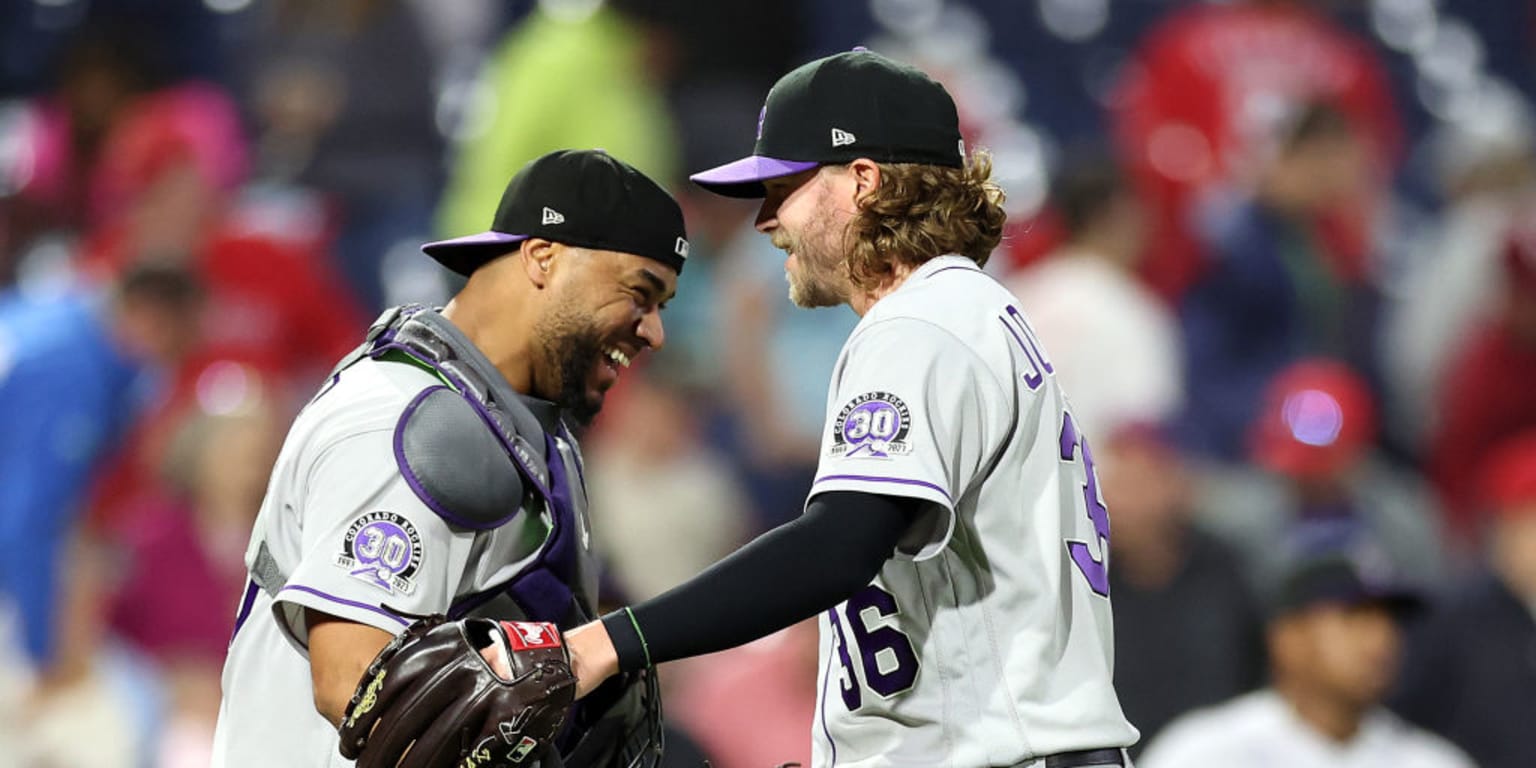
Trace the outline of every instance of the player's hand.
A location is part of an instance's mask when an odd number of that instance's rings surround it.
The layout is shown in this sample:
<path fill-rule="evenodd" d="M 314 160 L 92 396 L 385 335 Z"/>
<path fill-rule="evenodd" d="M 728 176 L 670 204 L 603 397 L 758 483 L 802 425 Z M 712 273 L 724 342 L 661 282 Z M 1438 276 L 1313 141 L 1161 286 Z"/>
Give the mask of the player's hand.
<path fill-rule="evenodd" d="M 618 672 L 618 657 L 602 621 L 594 621 L 565 633 L 565 639 L 570 654 L 571 666 L 577 682 L 576 699 L 584 697 L 610 677 Z"/>
<path fill-rule="evenodd" d="M 521 765 L 550 745 L 561 727 L 575 693 L 575 683 L 560 632 L 551 624 L 465 619 L 454 623 L 436 615 L 414 623 L 385 647 L 365 672 L 339 726 L 341 755 L 357 761 L 357 768 L 436 768 L 471 764 L 479 768 Z"/>

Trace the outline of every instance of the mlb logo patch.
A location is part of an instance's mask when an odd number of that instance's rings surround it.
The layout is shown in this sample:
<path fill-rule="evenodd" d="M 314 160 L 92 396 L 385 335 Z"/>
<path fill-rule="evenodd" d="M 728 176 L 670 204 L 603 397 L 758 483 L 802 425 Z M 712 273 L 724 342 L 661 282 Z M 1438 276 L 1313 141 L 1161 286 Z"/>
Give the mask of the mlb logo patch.
<path fill-rule="evenodd" d="M 524 736 L 521 740 L 508 754 L 508 759 L 514 763 L 520 763 L 537 747 L 538 742 L 530 737 Z"/>
<path fill-rule="evenodd" d="M 559 631 L 554 624 L 545 622 L 502 621 L 500 623 L 507 635 L 510 647 L 517 651 L 544 648 L 556 648 L 562 646 L 562 639 Z"/>

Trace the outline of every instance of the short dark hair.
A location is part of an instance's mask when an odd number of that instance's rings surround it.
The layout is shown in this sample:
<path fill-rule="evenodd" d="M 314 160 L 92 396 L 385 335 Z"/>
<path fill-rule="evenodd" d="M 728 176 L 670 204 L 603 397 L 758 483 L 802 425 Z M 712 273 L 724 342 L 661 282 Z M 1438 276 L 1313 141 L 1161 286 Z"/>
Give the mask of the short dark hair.
<path fill-rule="evenodd" d="M 119 302 L 131 302 L 176 311 L 190 310 L 200 302 L 203 292 L 200 280 L 190 269 L 181 265 L 157 261 L 146 261 L 129 266 L 117 279 L 116 292 Z"/>
<path fill-rule="evenodd" d="M 1279 135 L 1281 147 L 1286 151 L 1293 151 L 1313 142 L 1321 140 L 1356 137 L 1356 128 L 1347 114 L 1337 106 L 1327 101 L 1313 101 L 1302 105 L 1290 120 L 1285 122 Z"/>
<path fill-rule="evenodd" d="M 1067 238 L 1073 238 L 1079 235 L 1096 221 L 1116 200 L 1128 192 L 1126 178 L 1122 170 L 1106 152 L 1084 152 L 1068 159 L 1053 180 L 1050 193 L 1050 207 L 1059 217 Z"/>

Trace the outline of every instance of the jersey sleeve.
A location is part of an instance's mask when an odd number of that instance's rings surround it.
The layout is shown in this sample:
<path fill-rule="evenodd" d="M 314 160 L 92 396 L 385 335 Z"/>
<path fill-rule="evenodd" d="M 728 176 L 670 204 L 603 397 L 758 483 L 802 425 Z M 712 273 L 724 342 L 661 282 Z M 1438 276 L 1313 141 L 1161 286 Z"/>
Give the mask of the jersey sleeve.
<path fill-rule="evenodd" d="M 811 495 L 829 491 L 846 490 L 922 499 L 943 512 L 927 526 L 918 525 L 897 551 L 921 560 L 941 552 L 952 532 L 957 501 L 964 496 L 998 446 L 1003 430 L 1011 422 L 994 375 L 968 345 L 942 328 L 920 320 L 902 317 L 885 320 L 860 331 L 850 340 L 833 379 L 818 468 Z"/>
<path fill-rule="evenodd" d="M 394 430 L 381 428 L 349 435 L 321 449 L 311 461 L 301 493 L 294 495 L 303 508 L 287 511 L 301 522 L 300 557 L 274 602 L 280 626 L 302 645 L 307 645 L 304 607 L 396 633 L 418 616 L 447 611 L 467 568 L 475 532 L 451 526 L 424 504 L 399 471 L 394 452 Z"/>

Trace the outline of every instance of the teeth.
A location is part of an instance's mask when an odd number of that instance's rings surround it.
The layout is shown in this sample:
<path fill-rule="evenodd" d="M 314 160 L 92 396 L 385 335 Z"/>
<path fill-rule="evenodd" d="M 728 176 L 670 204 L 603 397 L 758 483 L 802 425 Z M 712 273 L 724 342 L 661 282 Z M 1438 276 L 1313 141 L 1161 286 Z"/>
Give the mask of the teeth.
<path fill-rule="evenodd" d="M 606 351 L 607 357 L 622 367 L 627 368 L 630 366 L 631 362 L 630 358 L 622 352 L 617 349 L 610 349 Z"/>

